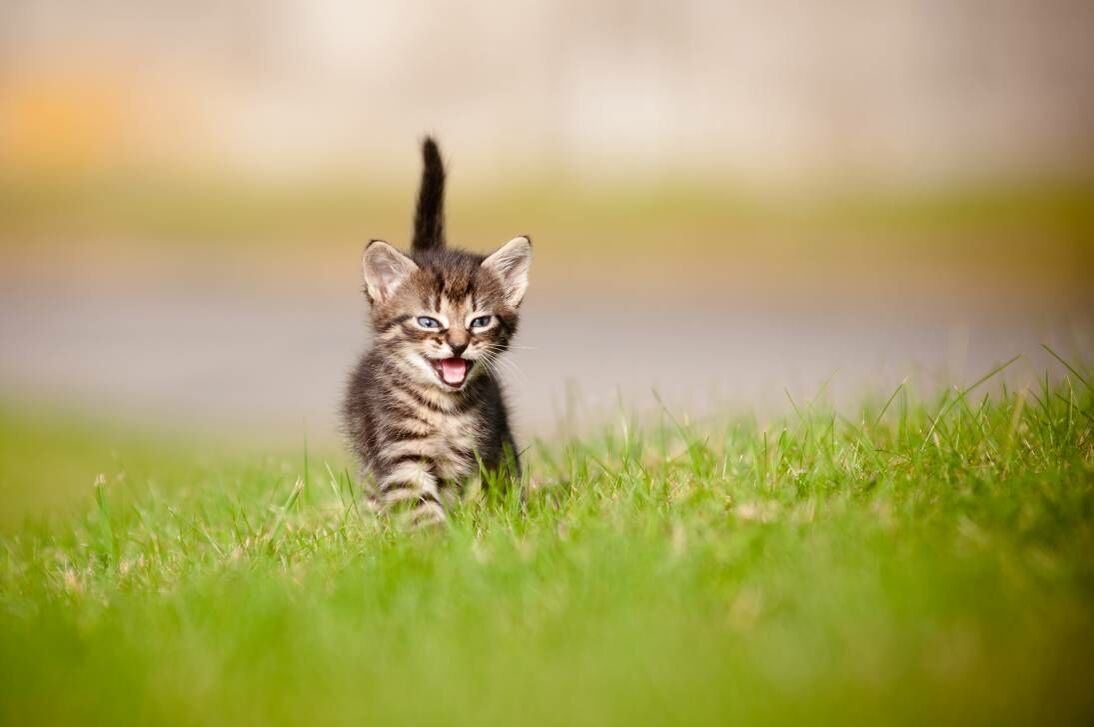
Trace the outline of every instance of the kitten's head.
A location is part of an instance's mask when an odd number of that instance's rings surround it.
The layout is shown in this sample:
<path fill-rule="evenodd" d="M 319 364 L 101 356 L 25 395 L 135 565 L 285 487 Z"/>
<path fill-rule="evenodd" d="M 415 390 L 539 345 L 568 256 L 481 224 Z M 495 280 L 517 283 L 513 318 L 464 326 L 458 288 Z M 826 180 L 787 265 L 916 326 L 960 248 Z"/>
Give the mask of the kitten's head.
<path fill-rule="evenodd" d="M 411 258 L 382 241 L 372 241 L 364 252 L 363 269 L 366 291 L 371 303 L 375 343 L 409 375 L 424 383 L 449 391 L 460 391 L 469 381 L 491 368 L 494 360 L 506 350 L 518 323 L 518 309 L 527 288 L 532 249 L 530 239 L 521 235 L 485 257 L 445 247 L 415 251 Z"/>

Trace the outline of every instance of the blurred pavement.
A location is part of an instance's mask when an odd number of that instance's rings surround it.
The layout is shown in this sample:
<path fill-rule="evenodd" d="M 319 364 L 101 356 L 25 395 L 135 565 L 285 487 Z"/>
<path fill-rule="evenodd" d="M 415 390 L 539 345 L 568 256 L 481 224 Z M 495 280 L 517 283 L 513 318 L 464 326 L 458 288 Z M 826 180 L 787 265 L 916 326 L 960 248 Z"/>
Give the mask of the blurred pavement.
<path fill-rule="evenodd" d="M 838 403 L 860 398 L 865 392 L 888 392 L 907 376 L 928 392 L 948 382 L 969 383 L 994 365 L 1020 353 L 1025 357 L 1007 372 L 1007 379 L 1021 386 L 1054 364 L 1038 345 L 1044 341 L 1062 352 L 1091 355 L 1091 324 L 1088 312 L 1019 314 L 950 301 L 896 299 L 859 306 L 818 301 L 735 300 L 729 295 L 720 307 L 703 307 L 628 296 L 605 300 L 574 294 L 567 304 L 537 299 L 533 286 L 506 376 L 522 434 L 551 436 L 564 426 L 598 423 L 615 415 L 620 401 L 631 411 L 648 414 L 656 405 L 655 390 L 677 415 L 771 413 L 788 410 L 787 391 L 800 406 L 830 380 L 826 391 Z M 325 442 L 336 435 L 338 402 L 345 376 L 365 342 L 366 304 L 356 290 L 298 294 L 242 295 L 224 290 L 94 293 L 39 286 L 0 293 L 0 399 L 46 403 L 173 429 L 199 428 L 241 437 L 279 435 Z"/>

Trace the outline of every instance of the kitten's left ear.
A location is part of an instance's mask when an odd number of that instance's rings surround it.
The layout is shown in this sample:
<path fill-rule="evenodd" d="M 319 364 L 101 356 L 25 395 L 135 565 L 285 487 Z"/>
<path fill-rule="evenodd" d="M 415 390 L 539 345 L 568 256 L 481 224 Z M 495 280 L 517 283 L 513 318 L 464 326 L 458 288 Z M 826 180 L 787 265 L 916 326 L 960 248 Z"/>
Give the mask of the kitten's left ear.
<path fill-rule="evenodd" d="M 482 267 L 494 272 L 502 282 L 507 303 L 515 308 L 519 306 L 527 289 L 529 269 L 532 257 L 532 247 L 530 239 L 526 236 L 520 236 L 511 240 L 489 256 L 482 262 Z"/>

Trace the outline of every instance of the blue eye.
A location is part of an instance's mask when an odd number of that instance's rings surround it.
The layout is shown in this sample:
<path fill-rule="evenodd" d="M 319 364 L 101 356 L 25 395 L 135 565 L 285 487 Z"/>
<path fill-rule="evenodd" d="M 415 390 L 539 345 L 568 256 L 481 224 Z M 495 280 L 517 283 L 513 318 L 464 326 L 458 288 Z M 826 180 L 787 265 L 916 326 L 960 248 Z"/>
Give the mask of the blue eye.
<path fill-rule="evenodd" d="M 439 321 L 433 318 L 426 316 L 417 317 L 417 324 L 423 328 L 432 329 L 438 329 L 442 327 Z"/>
<path fill-rule="evenodd" d="M 480 328 L 485 327 L 490 324 L 493 316 L 487 315 L 475 318 L 471 323 L 470 327 L 474 329 L 475 328 Z"/>

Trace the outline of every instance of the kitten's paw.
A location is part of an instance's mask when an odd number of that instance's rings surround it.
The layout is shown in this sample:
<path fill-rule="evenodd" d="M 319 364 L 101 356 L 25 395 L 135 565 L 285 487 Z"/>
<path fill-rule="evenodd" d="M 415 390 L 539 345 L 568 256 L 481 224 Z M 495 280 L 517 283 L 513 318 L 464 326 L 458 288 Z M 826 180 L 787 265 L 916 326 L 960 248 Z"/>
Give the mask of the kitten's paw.
<path fill-rule="evenodd" d="M 411 511 L 409 522 L 411 527 L 416 530 L 437 528 L 447 523 L 447 517 L 442 506 L 435 500 L 422 498 Z"/>

